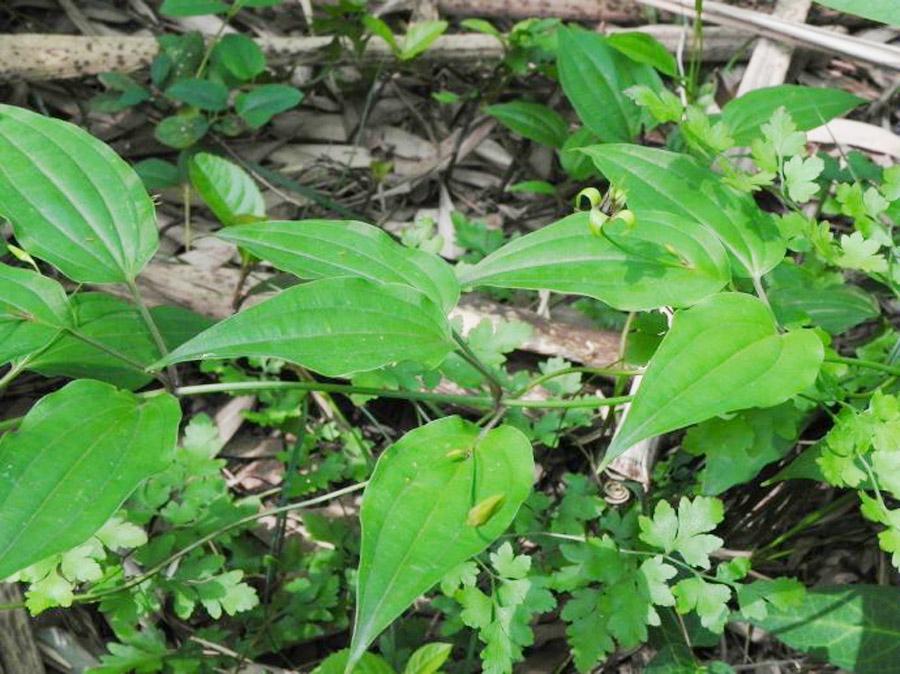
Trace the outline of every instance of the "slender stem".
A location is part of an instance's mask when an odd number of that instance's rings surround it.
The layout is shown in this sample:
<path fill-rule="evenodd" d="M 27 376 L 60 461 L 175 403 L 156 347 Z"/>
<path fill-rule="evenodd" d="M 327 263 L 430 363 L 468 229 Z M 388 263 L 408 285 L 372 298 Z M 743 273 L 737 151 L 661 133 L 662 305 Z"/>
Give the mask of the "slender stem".
<path fill-rule="evenodd" d="M 169 353 L 163 337 L 158 328 L 145 302 L 137 285 L 133 280 L 129 280 L 127 284 L 135 303 L 139 310 L 141 316 L 149 331 L 161 357 L 166 357 Z M 171 364 L 166 367 L 166 371 L 171 384 L 176 387 L 180 385 L 180 379 L 176 367 Z"/>
<path fill-rule="evenodd" d="M 309 395 L 302 398 L 300 418 L 296 435 L 286 467 L 277 503 L 278 508 L 287 505 L 290 491 L 293 485 L 300 462 L 300 458 L 305 442 Z M 283 512 L 276 516 L 275 534 L 270 549 L 273 563 L 269 564 L 267 569 L 263 594 L 264 598 L 264 603 L 267 607 L 275 577 L 276 566 L 279 562 L 282 553 L 287 521 L 287 513 Z"/>
<path fill-rule="evenodd" d="M 533 389 L 552 379 L 570 374 L 580 373 L 598 376 L 621 377 L 629 377 L 641 374 L 641 371 L 623 369 L 590 367 L 586 366 L 574 366 L 543 374 L 533 379 L 524 386 L 515 392 L 513 397 L 519 397 Z"/>
<path fill-rule="evenodd" d="M 368 395 L 380 397 L 443 403 L 490 409 L 495 407 L 495 401 L 491 396 L 445 394 L 426 391 L 411 391 L 393 390 L 319 382 L 254 381 L 249 382 L 219 383 L 177 387 L 173 392 L 179 396 L 246 391 L 275 390 L 295 390 L 322 391 L 331 393 Z M 516 398 L 501 398 L 498 404 L 507 407 L 547 409 L 562 408 L 595 408 L 620 405 L 631 401 L 633 396 L 620 396 L 607 398 L 593 397 L 569 400 L 523 400 Z M 157 394 L 156 390 L 141 394 L 146 395 Z"/>
<path fill-rule="evenodd" d="M 5 375 L 0 378 L 0 392 L 6 389 L 18 376 L 21 372 L 25 370 L 35 354 L 28 354 L 20 360 L 12 365 Z"/>
<path fill-rule="evenodd" d="M 481 361 L 468 344 L 463 336 L 454 330 L 453 333 L 453 338 L 459 346 L 461 355 L 477 370 L 484 376 L 487 381 L 496 405 L 499 405 L 499 401 L 502 397 L 503 393 L 502 385 L 493 372 Z"/>
<path fill-rule="evenodd" d="M 140 584 L 147 580 L 194 550 L 203 546 L 226 532 L 238 528 L 262 518 L 279 515 L 287 512 L 312 506 L 364 489 L 368 482 L 360 482 L 311 499 L 264 510 L 244 517 L 225 525 L 182 548 L 140 575 L 134 577 L 120 586 L 113 588 L 108 588 L 75 596 L 74 601 L 80 603 L 92 602 L 98 599 L 130 588 Z"/>
<path fill-rule="evenodd" d="M 764 287 L 761 280 L 758 276 L 754 275 L 752 278 L 753 285 L 756 293 L 760 300 L 762 300 L 771 311 L 771 305 Z"/>
<path fill-rule="evenodd" d="M 900 376 L 900 367 L 885 364 L 874 361 L 867 360 L 848 357 L 844 357 L 835 355 L 837 356 L 826 356 L 825 362 L 838 363 L 880 371 L 895 376 Z"/>

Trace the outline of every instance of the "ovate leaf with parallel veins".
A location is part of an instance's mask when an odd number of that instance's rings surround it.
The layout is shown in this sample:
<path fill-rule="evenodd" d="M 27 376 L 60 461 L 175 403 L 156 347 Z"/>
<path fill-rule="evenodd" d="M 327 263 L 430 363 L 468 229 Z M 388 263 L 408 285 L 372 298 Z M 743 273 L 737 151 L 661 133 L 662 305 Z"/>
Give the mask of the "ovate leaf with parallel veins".
<path fill-rule="evenodd" d="M 219 237 L 232 242 L 278 268 L 304 279 L 315 279 L 342 276 L 359 276 L 376 282 L 405 284 L 421 291 L 448 312 L 455 306 L 459 296 L 459 286 L 451 268 L 438 256 L 399 244 L 380 228 L 358 221 L 303 220 L 265 222 L 235 226 L 217 233 Z"/>
<path fill-rule="evenodd" d="M 523 433 L 506 425 L 483 434 L 479 427 L 458 417 L 446 417 L 406 434 L 380 457 L 362 500 L 362 547 L 358 578 L 356 618 L 350 657 L 356 661 L 379 634 L 421 594 L 427 591 L 455 567 L 481 551 L 505 531 L 530 492 L 533 479 L 532 448 Z M 476 525 L 467 522 L 474 507 L 498 496 L 502 497 L 490 517 Z"/>
<path fill-rule="evenodd" d="M 357 372 L 372 370 L 392 362 L 412 360 L 434 368 L 454 348 L 449 325 L 441 309 L 423 294 L 408 286 L 375 283 L 361 278 L 340 277 L 320 280 L 290 288 L 211 327 L 172 352 L 159 366 L 190 360 L 254 356 L 278 358 L 300 365 L 327 376 L 342 376 Z"/>
<path fill-rule="evenodd" d="M 144 399 L 106 384 L 90 380 L 78 380 L 43 398 L 28 413 L 18 430 L 0 437 L 0 578 L 4 578 L 46 557 L 81 544 L 102 527 L 141 481 L 166 467 L 175 445 L 181 413 L 177 400 L 167 393 Z"/>
<path fill-rule="evenodd" d="M 192 185 L 219 221 L 226 226 L 257 220 L 265 217 L 265 205 L 261 192 L 251 176 L 239 166 L 221 157 L 207 153 L 199 153 L 191 159 L 189 166 L 189 174 Z"/>
<path fill-rule="evenodd" d="M 822 343 L 812 330 L 798 330 L 779 335 L 772 313 L 762 301 L 752 296 L 738 293 L 723 293 L 709 298 L 694 307 L 677 313 L 669 332 L 652 358 L 638 392 L 607 452 L 607 462 L 641 440 L 685 427 L 721 414 L 754 407 L 770 407 L 783 402 L 811 385 L 816 379 L 824 354 Z"/>
<path fill-rule="evenodd" d="M 73 319 L 65 292 L 57 282 L 32 271 L 0 264 L 0 352 L 0 365 L 47 346 L 67 328 L 73 326 Z"/>
<path fill-rule="evenodd" d="M 750 620 L 790 647 L 808 653 L 841 669 L 859 674 L 881 674 L 894 671 L 894 663 L 900 662 L 900 588 L 887 585 L 847 585 L 809 589 L 800 605 L 784 607 L 770 604 L 766 618 Z"/>
<path fill-rule="evenodd" d="M 558 30 L 557 64 L 560 82 L 566 95 L 583 123 L 605 142 L 623 142 L 632 140 L 640 130 L 643 114 L 641 110 L 624 92 L 634 85 L 644 85 L 655 91 L 663 87 L 656 72 L 650 66 L 633 61 L 609 44 L 606 38 L 597 33 L 573 27 Z"/>
<path fill-rule="evenodd" d="M 74 125 L 12 106 L 0 105 L 0 210 L 0 214 L 9 219 L 21 246 L 31 254 L 52 264 L 74 281 L 94 283 L 115 283 L 132 281 L 157 250 L 158 243 L 157 225 L 153 205 L 138 175 L 105 144 Z"/>
<path fill-rule="evenodd" d="M 794 85 L 780 85 L 751 91 L 727 103 L 722 110 L 722 119 L 727 124 L 734 139 L 738 144 L 747 145 L 756 138 L 761 136 L 760 129 L 778 108 L 784 107 L 800 131 L 810 130 L 846 113 L 866 101 L 846 91 L 821 87 L 809 87 Z"/>
<path fill-rule="evenodd" d="M 514 101 L 492 105 L 485 109 L 486 113 L 498 119 L 501 123 L 512 131 L 527 139 L 552 147 L 559 147 L 565 142 L 567 134 L 567 125 L 564 119 L 554 110 L 542 104 L 523 101 Z"/>
<path fill-rule="evenodd" d="M 663 150 L 628 144 L 604 144 L 583 149 L 593 160 L 600 171 L 614 184 L 626 192 L 629 207 L 639 216 L 648 211 L 664 211 L 690 219 L 700 224 L 718 237 L 734 259 L 734 273 L 744 276 L 760 277 L 782 261 L 786 247 L 771 216 L 761 211 L 750 195 L 738 192 L 725 185 L 717 175 L 688 156 Z"/>
<path fill-rule="evenodd" d="M 617 219 L 603 224 L 606 236 L 591 233 L 588 213 L 578 213 L 511 242 L 462 273 L 461 281 L 464 285 L 553 290 L 562 293 L 585 295 L 605 302 L 618 309 L 630 311 L 646 310 L 666 305 L 688 306 L 720 290 L 731 279 L 727 256 L 717 238 L 695 222 L 665 213 L 648 211 L 641 214 L 632 228 Z"/>

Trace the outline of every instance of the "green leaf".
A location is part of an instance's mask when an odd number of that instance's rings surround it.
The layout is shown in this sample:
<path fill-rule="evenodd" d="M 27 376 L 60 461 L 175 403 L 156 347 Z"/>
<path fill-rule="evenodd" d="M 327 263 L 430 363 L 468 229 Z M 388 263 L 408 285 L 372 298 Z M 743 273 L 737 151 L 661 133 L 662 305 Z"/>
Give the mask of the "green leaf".
<path fill-rule="evenodd" d="M 170 652 L 166 646 L 165 637 L 158 632 L 149 630 L 137 634 L 123 643 L 112 642 L 106 645 L 109 653 L 100 656 L 101 664 L 87 670 L 88 674 L 126 674 L 159 672 L 164 666 L 164 660 Z"/>
<path fill-rule="evenodd" d="M 154 131 L 155 138 L 163 144 L 176 149 L 184 149 L 190 147 L 203 138 L 209 129 L 209 122 L 204 116 L 194 113 L 186 113 L 167 117 L 161 120 Z"/>
<path fill-rule="evenodd" d="M 640 129 L 642 114 L 640 108 L 623 92 L 633 85 L 644 84 L 657 91 L 662 86 L 656 71 L 645 65 L 636 63 L 609 45 L 607 38 L 596 33 L 573 27 L 563 27 L 558 32 L 557 64 L 560 82 L 566 95 L 583 123 L 604 141 L 628 141 L 636 137 Z"/>
<path fill-rule="evenodd" d="M 724 516 L 723 504 L 719 499 L 699 496 L 691 500 L 686 497 L 681 497 L 677 513 L 667 501 L 658 501 L 652 519 L 644 516 L 639 516 L 640 538 L 647 544 L 661 549 L 667 553 L 678 552 L 689 565 L 705 569 L 710 568 L 709 554 L 723 546 L 723 540 L 707 533 L 713 530 L 722 520 Z"/>
<path fill-rule="evenodd" d="M 251 129 L 256 129 L 264 125 L 275 115 L 295 107 L 303 98 L 303 93 L 293 87 L 282 84 L 268 84 L 259 86 L 248 92 L 242 93 L 235 98 L 235 109 L 237 113 L 247 124 Z"/>
<path fill-rule="evenodd" d="M 356 372 L 372 370 L 392 362 L 411 360 L 434 368 L 454 348 L 449 325 L 443 313 L 432 301 L 416 290 L 397 284 L 379 284 L 360 278 L 340 277 L 319 280 L 291 288 L 213 326 L 174 351 L 156 367 L 188 360 L 257 356 L 278 358 L 301 365 L 326 376 L 342 376 Z"/>
<path fill-rule="evenodd" d="M 879 21 L 894 27 L 900 26 L 900 9 L 894 0 L 817 0 L 818 3 L 836 10 L 870 19 L 874 21 Z"/>
<path fill-rule="evenodd" d="M 80 333 L 146 366 L 150 365 L 161 357 L 154 340 L 136 307 L 120 299 L 101 293 L 78 293 L 71 298 L 74 325 Z M 96 379 L 127 389 L 137 389 L 153 379 L 148 373 L 130 366 L 118 358 L 69 334 L 64 334 L 51 346 L 29 361 L 28 369 L 49 376 Z M 168 347 L 172 350 L 211 325 L 211 321 L 182 308 L 161 306 L 149 309 Z"/>
<path fill-rule="evenodd" d="M 228 11 L 228 5 L 220 0 L 164 0 L 159 10 L 161 14 L 171 17 L 180 17 L 197 16 L 224 13 Z"/>
<path fill-rule="evenodd" d="M 133 168 L 144 184 L 145 188 L 150 191 L 160 190 L 166 188 L 176 186 L 181 182 L 181 178 L 178 167 L 174 164 L 170 162 L 156 158 L 149 158 L 136 163 Z"/>
<path fill-rule="evenodd" d="M 677 312 L 670 330 L 649 363 L 640 388 L 607 452 L 607 462 L 641 440 L 694 424 L 721 414 L 754 407 L 770 407 L 783 402 L 814 383 L 824 356 L 822 343 L 812 330 L 798 330 L 779 335 L 773 316 L 765 304 L 753 296 L 736 293 L 724 293 L 714 296 L 689 309 Z"/>
<path fill-rule="evenodd" d="M 792 403 L 785 403 L 776 407 L 743 411 L 729 418 L 712 418 L 688 430 L 681 445 L 687 453 L 705 455 L 706 464 L 699 477 L 702 491 L 704 495 L 718 495 L 735 485 L 747 482 L 756 477 L 763 467 L 785 456 L 794 445 L 799 433 L 799 425 L 803 415 Z"/>
<path fill-rule="evenodd" d="M 228 226 L 259 219 L 265 218 L 265 205 L 262 194 L 251 176 L 239 166 L 219 156 L 207 153 L 198 153 L 191 158 L 189 166 L 189 175 L 193 187 L 223 225 Z"/>
<path fill-rule="evenodd" d="M 523 434 L 512 427 L 502 426 L 485 434 L 475 425 L 458 417 L 447 417 L 406 434 L 380 457 L 363 497 L 361 513 L 362 547 L 358 578 L 356 620 L 351 649 L 353 661 L 362 656 L 370 643 L 420 595 L 437 583 L 445 574 L 484 549 L 506 530 L 531 490 L 533 475 L 532 448 Z M 465 523 L 473 505 L 499 494 L 504 496 L 502 507 L 479 527 Z M 469 456 L 459 458 L 453 451 L 465 449 Z"/>
<path fill-rule="evenodd" d="M 626 144 L 611 144 L 589 147 L 582 150 L 590 156 L 600 171 L 614 184 L 626 192 L 629 206 L 638 217 L 649 211 L 666 211 L 698 222 L 718 237 L 737 263 L 733 271 L 738 275 L 760 277 L 779 263 L 785 252 L 785 245 L 771 217 L 761 212 L 749 195 L 735 191 L 723 184 L 718 176 L 688 156 L 658 149 Z"/>
<path fill-rule="evenodd" d="M 567 125 L 564 119 L 554 110 L 542 104 L 520 101 L 507 102 L 486 107 L 485 112 L 498 120 L 506 127 L 515 133 L 525 138 L 550 147 L 560 147 L 567 138 Z"/>
<path fill-rule="evenodd" d="M 562 167 L 571 178 L 580 181 L 596 175 L 597 171 L 589 157 L 578 150 L 583 147 L 596 144 L 599 140 L 595 134 L 589 128 L 580 128 L 569 136 L 559 151 L 559 160 Z"/>
<path fill-rule="evenodd" d="M 185 78 L 177 81 L 168 88 L 165 93 L 168 98 L 207 111 L 218 112 L 224 110 L 228 103 L 228 89 L 221 83 L 199 78 Z"/>
<path fill-rule="evenodd" d="M 17 431 L 3 435 L 0 442 L 0 579 L 46 557 L 81 544 L 102 527 L 140 482 L 166 466 L 174 449 L 181 415 L 178 401 L 167 393 L 142 399 L 106 384 L 89 380 L 78 380 L 43 398 L 29 411 Z"/>
<path fill-rule="evenodd" d="M 842 90 L 819 87 L 808 87 L 796 85 L 780 85 L 750 91 L 726 104 L 722 111 L 722 118 L 728 126 L 735 141 L 741 145 L 749 145 L 753 139 L 760 137 L 760 129 L 778 108 L 784 107 L 793 119 L 799 130 L 804 131 L 810 130 L 846 113 L 865 102 L 865 100 Z"/>
<path fill-rule="evenodd" d="M 783 170 L 785 182 L 790 198 L 799 203 L 804 203 L 814 196 L 821 188 L 815 181 L 819 176 L 824 168 L 824 162 L 817 156 L 805 158 L 794 156 L 784 164 Z"/>
<path fill-rule="evenodd" d="M 18 243 L 31 254 L 52 264 L 74 281 L 93 283 L 114 283 L 132 281 L 157 250 L 158 236 L 153 203 L 136 173 L 106 145 L 74 125 L 11 106 L 0 105 L 0 155 L 4 156 L 0 170 L 0 213 L 11 221 Z"/>
<path fill-rule="evenodd" d="M 451 268 L 437 256 L 420 250 L 403 246 L 378 227 L 355 221 L 303 220 L 299 221 L 273 221 L 236 226 L 219 232 L 218 237 L 231 241 L 278 268 L 304 279 L 314 279 L 352 275 L 383 283 L 400 283 L 418 289 L 447 312 L 455 306 L 459 297 L 459 286 Z"/>
<path fill-rule="evenodd" d="M 449 643 L 436 642 L 427 644 L 417 649 L 408 660 L 402 674 L 436 674 L 447 660 L 452 652 L 453 645 Z"/>
<path fill-rule="evenodd" d="M 352 669 L 352 674 L 396 674 L 394 669 L 382 657 L 366 652 L 361 659 Z M 350 654 L 350 649 L 344 649 L 332 654 L 313 670 L 311 674 L 346 674 L 346 667 Z"/>
<path fill-rule="evenodd" d="M 774 288 L 768 295 L 776 316 L 782 324 L 807 319 L 832 334 L 839 334 L 867 320 L 878 317 L 880 313 L 877 301 L 870 295 L 857 286 L 843 285 L 822 287 L 794 286 Z"/>
<path fill-rule="evenodd" d="M 510 242 L 475 265 L 463 269 L 460 280 L 463 285 L 553 290 L 562 293 L 585 295 L 605 302 L 616 308 L 629 311 L 650 309 L 665 305 L 688 306 L 720 290 L 730 279 L 728 260 L 725 251 L 714 236 L 690 220 L 660 212 L 644 211 L 632 228 L 618 219 L 603 224 L 603 235 L 592 234 L 588 212 L 578 213 Z"/>
<path fill-rule="evenodd" d="M 731 596 L 731 590 L 729 586 L 722 584 L 705 582 L 700 576 L 683 579 L 673 587 L 673 593 L 676 599 L 676 611 L 683 615 L 695 609 L 703 626 L 717 633 L 722 631 L 728 616 L 728 610 L 727 603 Z"/>
<path fill-rule="evenodd" d="M 447 30 L 448 22 L 440 20 L 432 20 L 412 23 L 408 26 L 407 31 L 400 48 L 398 56 L 401 61 L 411 60 L 425 51 L 441 35 Z"/>
<path fill-rule="evenodd" d="M 900 661 L 900 588 L 888 585 L 854 585 L 850 586 L 818 587 L 807 590 L 805 599 L 800 605 L 782 609 L 771 605 L 766 618 L 751 621 L 792 648 L 805 652 L 855 674 L 881 674 L 892 669 L 892 664 Z"/>
<path fill-rule="evenodd" d="M 842 267 L 859 270 L 864 272 L 883 273 L 887 272 L 889 267 L 887 260 L 879 251 L 882 245 L 880 241 L 873 239 L 866 239 L 861 232 L 857 231 L 849 235 L 842 235 L 840 241 L 841 252 L 836 263 Z"/>
<path fill-rule="evenodd" d="M 216 46 L 215 53 L 223 66 L 235 77 L 243 81 L 251 80 L 266 70 L 266 57 L 259 45 L 247 36 L 237 33 L 224 36 Z"/>
<path fill-rule="evenodd" d="M 650 65 L 660 72 L 673 78 L 678 76 L 677 63 L 674 56 L 655 38 L 650 34 L 638 31 L 615 32 L 606 38 L 608 44 L 628 57 L 635 62 Z"/>
<path fill-rule="evenodd" d="M 3 290 L 0 296 L 0 365 L 47 346 L 67 328 L 72 326 L 74 322 L 64 289 L 55 281 L 33 271 L 0 264 L 0 286 Z"/>

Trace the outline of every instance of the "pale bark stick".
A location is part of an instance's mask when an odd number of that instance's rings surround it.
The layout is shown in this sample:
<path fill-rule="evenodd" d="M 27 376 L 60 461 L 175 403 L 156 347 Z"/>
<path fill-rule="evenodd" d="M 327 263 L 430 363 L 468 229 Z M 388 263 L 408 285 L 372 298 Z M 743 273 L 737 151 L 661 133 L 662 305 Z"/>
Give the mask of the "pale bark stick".
<path fill-rule="evenodd" d="M 152 37 L 130 36 L 121 37 L 42 34 L 0 34 L 0 80 L 30 79 L 35 80 L 78 78 L 111 71 L 127 73 L 147 67 L 158 52 L 157 40 Z M 495 62 L 503 57 L 503 47 L 495 37 L 479 34 L 454 34 L 442 36 L 419 58 L 425 62 L 442 63 L 460 62 L 464 63 Z M 321 63 L 332 57 L 327 53 L 332 37 L 278 37 L 260 38 L 258 42 L 274 64 L 307 65 Z M 713 62 L 727 61 L 739 45 L 746 41 L 746 36 L 732 29 L 710 29 L 705 35 L 704 59 Z M 633 28 L 653 35 L 673 52 L 678 46 L 678 27 L 653 25 Z M 392 62 L 395 56 L 381 39 L 371 39 L 363 57 L 366 62 Z M 344 63 L 353 62 L 350 50 L 345 50 Z"/>

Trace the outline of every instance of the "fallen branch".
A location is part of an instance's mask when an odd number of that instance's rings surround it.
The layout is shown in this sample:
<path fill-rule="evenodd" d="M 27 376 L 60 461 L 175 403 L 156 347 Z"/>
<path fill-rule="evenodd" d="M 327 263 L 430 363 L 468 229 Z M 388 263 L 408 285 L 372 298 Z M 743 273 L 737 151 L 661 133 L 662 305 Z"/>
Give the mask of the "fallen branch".
<path fill-rule="evenodd" d="M 77 78 L 107 72 L 132 72 L 148 66 L 158 52 L 156 38 L 135 36 L 85 36 L 41 34 L 0 35 L 0 80 L 32 79 L 36 80 Z M 456 34 L 441 36 L 420 58 L 427 63 L 497 61 L 503 57 L 503 46 L 495 37 L 479 34 Z M 326 62 L 335 57 L 328 48 L 334 40 L 329 37 L 269 37 L 256 40 L 276 65 L 308 65 Z M 704 59 L 713 62 L 727 61 L 748 37 L 730 29 L 712 29 L 705 34 Z M 650 33 L 673 52 L 677 49 L 682 29 L 677 26 L 653 25 L 632 29 Z M 395 56 L 381 39 L 373 39 L 368 43 L 363 59 L 366 63 L 393 62 Z M 341 51 L 340 63 L 350 63 L 355 60 L 349 48 Z"/>
<path fill-rule="evenodd" d="M 702 20 L 743 29 L 771 39 L 784 41 L 894 70 L 900 70 L 900 47 L 893 46 L 836 33 L 823 29 L 750 10 L 735 7 L 711 0 L 706 0 L 703 5 Z M 693 17 L 695 13 L 694 0 L 638 0 L 641 4 L 682 16 Z"/>

